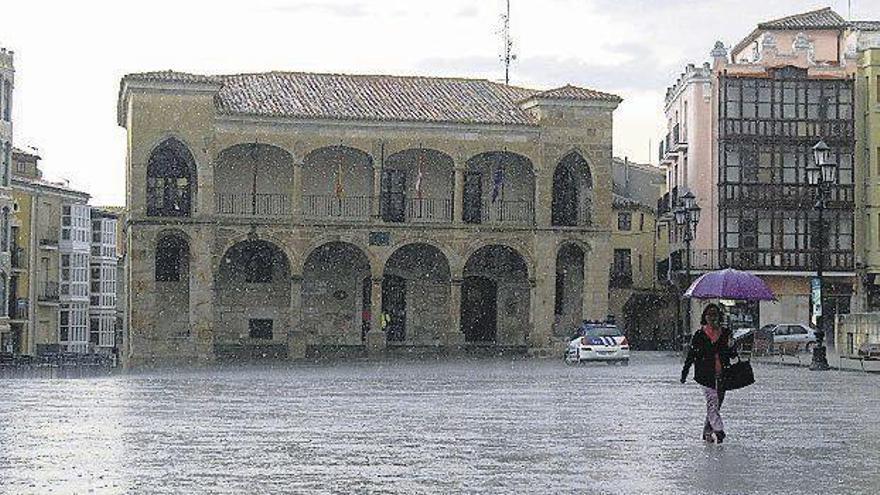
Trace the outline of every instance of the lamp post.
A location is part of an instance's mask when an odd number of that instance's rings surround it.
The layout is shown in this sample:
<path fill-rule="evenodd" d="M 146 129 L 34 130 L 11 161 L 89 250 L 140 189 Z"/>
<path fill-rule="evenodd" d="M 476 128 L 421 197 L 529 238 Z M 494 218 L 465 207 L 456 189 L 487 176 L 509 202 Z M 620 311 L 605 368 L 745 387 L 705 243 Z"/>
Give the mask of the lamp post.
<path fill-rule="evenodd" d="M 815 370 L 829 370 L 827 359 L 827 350 L 824 344 L 825 324 L 822 305 L 822 297 L 824 286 L 823 272 L 824 264 L 824 250 L 827 239 L 827 235 L 824 222 L 824 209 L 829 198 L 832 186 L 836 180 L 836 171 L 837 165 L 829 160 L 830 148 L 821 140 L 813 148 L 813 165 L 806 170 L 808 183 L 817 189 L 817 201 L 813 207 L 818 213 L 818 225 L 816 271 L 816 279 L 812 285 L 811 283 L 814 313 L 819 333 L 814 349 L 810 369 Z"/>
<path fill-rule="evenodd" d="M 677 225 L 684 228 L 685 254 L 685 288 L 690 283 L 691 259 L 691 241 L 694 240 L 696 227 L 699 221 L 701 209 L 696 203 L 695 196 L 689 191 L 682 196 L 679 206 L 674 211 L 675 221 Z M 684 349 L 686 340 L 688 336 L 691 317 L 691 312 L 690 301 L 685 306 L 685 314 L 683 327 L 679 333 L 682 343 L 682 349 Z M 683 288 L 682 297 L 684 292 Z"/>
<path fill-rule="evenodd" d="M 824 250 L 827 239 L 827 234 L 824 223 L 824 211 L 831 192 L 831 188 L 836 181 L 837 164 L 830 161 L 830 149 L 824 141 L 820 141 L 813 148 L 813 165 L 806 169 L 808 183 L 817 189 L 817 200 L 813 208 L 818 212 L 818 224 L 816 272 L 815 282 L 811 284 L 811 296 L 818 330 L 817 341 L 813 349 L 812 361 L 810 366 L 810 370 L 828 370 L 827 351 L 825 345 L 824 319 L 822 306 Z"/>

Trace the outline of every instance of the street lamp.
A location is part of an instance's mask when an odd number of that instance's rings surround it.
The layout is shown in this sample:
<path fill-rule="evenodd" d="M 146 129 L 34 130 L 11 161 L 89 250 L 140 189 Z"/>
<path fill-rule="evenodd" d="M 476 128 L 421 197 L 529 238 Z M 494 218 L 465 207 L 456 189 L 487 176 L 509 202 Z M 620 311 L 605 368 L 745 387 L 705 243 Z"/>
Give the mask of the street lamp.
<path fill-rule="evenodd" d="M 830 161 L 830 149 L 824 141 L 820 141 L 813 148 L 813 165 L 806 169 L 807 180 L 810 186 L 815 187 L 817 192 L 817 201 L 813 207 L 818 213 L 818 224 L 816 274 L 816 278 L 811 287 L 811 294 L 815 309 L 819 311 L 815 314 L 818 330 L 817 341 L 814 347 L 810 370 L 828 370 L 827 350 L 824 344 L 825 338 L 823 309 L 821 304 L 824 283 L 823 278 L 824 250 L 827 238 L 827 234 L 824 223 L 824 211 L 831 192 L 831 188 L 836 181 L 837 164 Z"/>
<path fill-rule="evenodd" d="M 674 214 L 676 224 L 680 227 L 684 227 L 685 255 L 685 277 L 686 285 L 690 283 L 691 257 L 691 241 L 695 238 L 696 228 L 699 221 L 701 209 L 696 203 L 696 199 L 693 193 L 689 191 L 681 197 L 679 206 L 675 209 Z M 683 345 L 689 331 L 691 316 L 690 301 L 685 307 L 685 318 L 683 327 L 679 333 L 682 339 Z"/>

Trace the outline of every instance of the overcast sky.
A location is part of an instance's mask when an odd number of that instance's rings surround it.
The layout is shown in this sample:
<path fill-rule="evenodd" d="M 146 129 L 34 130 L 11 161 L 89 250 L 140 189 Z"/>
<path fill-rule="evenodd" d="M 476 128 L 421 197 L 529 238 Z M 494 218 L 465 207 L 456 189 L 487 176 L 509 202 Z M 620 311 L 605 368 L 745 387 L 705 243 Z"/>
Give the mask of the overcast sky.
<path fill-rule="evenodd" d="M 93 195 L 93 205 L 124 204 L 124 129 L 116 126 L 116 101 L 120 79 L 125 73 L 169 69 L 199 73 L 231 73 L 275 70 L 456 76 L 504 80 L 499 32 L 504 0 L 371 0 L 256 0 L 238 1 L 146 0 L 138 2 L 3 0 L 0 45 L 16 51 L 15 145 L 38 147 L 46 178 L 63 179 Z M 569 83 L 615 93 L 625 98 L 615 115 L 614 153 L 640 161 L 657 160 L 648 148 L 649 138 L 655 145 L 663 130 L 662 103 L 665 90 L 688 62 L 703 63 L 716 39 L 731 45 L 745 36 L 761 21 L 828 6 L 847 17 L 847 1 L 741 0 L 512 0 L 511 25 L 517 58 L 512 68 L 511 84 L 545 89 Z M 880 0 L 852 0 L 852 19 L 880 19 Z"/>

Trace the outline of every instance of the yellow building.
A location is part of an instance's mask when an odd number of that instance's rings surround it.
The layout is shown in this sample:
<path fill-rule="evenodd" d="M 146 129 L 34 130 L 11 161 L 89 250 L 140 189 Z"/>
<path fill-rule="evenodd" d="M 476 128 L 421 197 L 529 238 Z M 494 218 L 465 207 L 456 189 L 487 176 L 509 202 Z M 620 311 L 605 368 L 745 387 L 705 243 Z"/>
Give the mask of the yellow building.
<path fill-rule="evenodd" d="M 667 307 L 666 282 L 658 279 L 657 261 L 668 258 L 668 238 L 665 232 L 665 224 L 658 224 L 656 206 L 665 187 L 665 170 L 651 165 L 634 163 L 627 160 L 613 159 L 613 192 L 611 232 L 612 260 L 609 278 L 609 311 L 623 329 L 634 347 L 653 349 L 664 346 L 669 339 L 671 328 L 656 318 L 657 311 Z"/>
<path fill-rule="evenodd" d="M 48 353 L 69 352 L 111 352 L 115 345 L 116 319 L 116 215 L 88 207 L 89 194 L 71 189 L 64 184 L 44 180 L 38 166 L 39 155 L 16 149 L 13 154 L 12 185 L 15 215 L 12 224 L 12 277 L 10 281 L 9 303 L 13 353 L 36 356 Z"/>
<path fill-rule="evenodd" d="M 864 187 L 857 189 L 857 207 L 861 221 L 858 226 L 856 242 L 861 251 L 864 267 L 864 276 L 860 278 L 864 289 L 857 292 L 865 296 L 862 302 L 866 311 L 880 311 L 880 249 L 880 23 L 863 23 L 858 46 L 858 66 L 856 78 L 856 139 L 863 144 L 856 149 L 856 161 Z"/>

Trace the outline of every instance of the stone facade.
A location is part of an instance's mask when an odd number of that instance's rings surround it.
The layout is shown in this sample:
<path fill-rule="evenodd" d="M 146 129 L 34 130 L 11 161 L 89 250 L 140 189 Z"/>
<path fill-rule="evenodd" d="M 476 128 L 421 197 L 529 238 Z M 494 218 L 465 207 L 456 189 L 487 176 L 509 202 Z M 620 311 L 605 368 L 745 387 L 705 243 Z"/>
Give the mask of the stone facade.
<path fill-rule="evenodd" d="M 465 84 L 478 87 L 480 98 L 502 98 L 514 117 L 481 123 L 481 118 L 381 117 L 383 108 L 355 117 L 297 114 L 245 114 L 226 105 L 242 103 L 232 87 L 239 80 L 174 73 L 131 74 L 122 80 L 119 102 L 119 124 L 127 129 L 127 233 L 128 337 L 123 355 L 130 366 L 164 363 L 201 363 L 233 355 L 298 357 L 341 349 L 377 351 L 399 347 L 450 350 L 483 345 L 545 353 L 558 341 L 553 322 L 607 316 L 610 252 L 612 115 L 619 98 L 570 87 L 543 93 L 530 91 L 508 99 L 508 88 L 484 81 L 351 75 L 352 99 L 364 96 L 357 91 L 376 91 L 376 77 L 384 84 Z M 555 304 L 558 254 L 564 246 L 579 252 L 582 273 L 565 304 Z M 262 99 L 289 106 L 299 98 L 296 88 L 285 94 L 270 90 Z M 419 107 L 464 105 L 443 95 L 411 104 Z M 568 216 L 554 214 L 554 207 L 568 210 Z"/>

